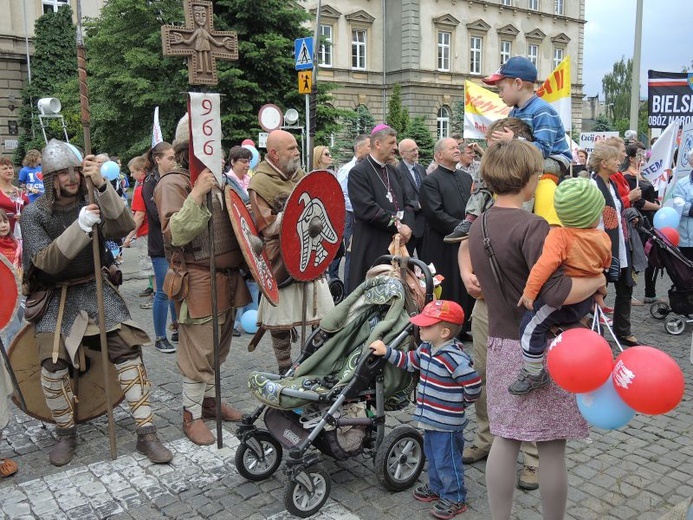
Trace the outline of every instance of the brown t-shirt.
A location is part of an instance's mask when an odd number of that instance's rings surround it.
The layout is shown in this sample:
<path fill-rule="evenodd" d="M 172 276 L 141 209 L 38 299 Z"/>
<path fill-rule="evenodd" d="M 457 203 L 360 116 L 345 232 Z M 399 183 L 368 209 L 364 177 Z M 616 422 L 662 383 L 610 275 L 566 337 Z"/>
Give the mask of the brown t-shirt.
<path fill-rule="evenodd" d="M 481 226 L 483 215 L 476 219 L 470 231 L 469 242 L 470 255 L 473 269 L 478 279 L 488 307 L 490 337 L 519 340 L 519 325 L 525 309 L 517 306 L 530 271 L 541 254 L 544 241 L 550 229 L 546 220 L 522 209 L 504 208 L 495 206 L 487 211 L 487 233 L 496 256 L 502 275 L 503 290 L 494 278 L 489 259 L 483 245 Z M 572 281 L 559 269 L 544 285 L 540 295 L 545 303 L 554 307 L 560 307 L 568 296 L 572 287 Z"/>

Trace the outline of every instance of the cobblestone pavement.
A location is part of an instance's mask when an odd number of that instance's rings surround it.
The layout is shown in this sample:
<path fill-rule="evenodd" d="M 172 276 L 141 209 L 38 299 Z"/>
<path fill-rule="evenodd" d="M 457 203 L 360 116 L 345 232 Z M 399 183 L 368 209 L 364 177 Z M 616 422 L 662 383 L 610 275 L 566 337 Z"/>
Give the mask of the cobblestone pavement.
<path fill-rule="evenodd" d="M 181 432 L 180 380 L 173 355 L 145 348 L 145 363 L 155 387 L 152 398 L 159 434 L 176 455 L 171 465 L 153 465 L 135 450 L 134 423 L 125 407 L 115 408 L 118 449 L 118 460 L 111 461 L 105 416 L 79 426 L 77 454 L 69 465 L 58 469 L 48 463 L 48 452 L 53 443 L 52 428 L 17 411 L 0 440 L 0 456 L 16 459 L 20 469 L 16 476 L 0 481 L 0 519 L 155 519 L 159 518 L 276 519 L 291 518 L 282 505 L 286 478 L 281 469 L 265 482 L 248 482 L 235 470 L 234 455 L 238 443 L 232 423 L 225 424 L 223 449 L 193 446 Z M 623 430 L 610 432 L 594 429 L 587 440 L 568 442 L 569 483 L 568 518 L 584 520 L 599 519 L 657 519 L 693 495 L 693 412 L 691 407 L 693 367 L 690 362 L 691 326 L 680 337 L 667 334 L 662 323 L 649 316 L 648 306 L 633 307 L 634 331 L 643 343 L 661 347 L 679 362 L 689 383 L 683 402 L 670 414 L 655 417 L 639 415 Z M 360 457 L 339 463 L 325 458 L 321 464 L 330 474 L 332 485 L 330 498 L 316 518 L 348 520 L 427 518 L 429 506 L 415 501 L 410 492 L 390 493 L 379 486 L 371 460 Z M 246 390 L 246 376 L 251 369 L 274 370 L 275 362 L 267 337 L 253 354 L 246 351 L 250 335 L 233 339 L 232 351 L 222 370 L 222 394 L 227 401 L 248 412 L 258 404 Z M 151 311 L 138 308 L 144 300 L 137 296 L 147 283 L 137 279 L 136 251 L 126 249 L 124 271 L 127 279 L 122 289 L 134 318 L 152 333 Z M 469 510 L 459 517 L 472 520 L 489 518 L 484 476 L 485 461 L 466 467 Z M 541 518 L 540 492 L 516 491 L 515 497 L 513 517 L 525 520 Z M 410 409 L 388 415 L 388 426 L 407 422 Z M 660 294 L 665 294 L 668 280 L 659 280 Z M 473 421 L 465 436 L 470 441 L 474 433 Z M 642 299 L 642 287 L 637 287 L 636 296 Z"/>

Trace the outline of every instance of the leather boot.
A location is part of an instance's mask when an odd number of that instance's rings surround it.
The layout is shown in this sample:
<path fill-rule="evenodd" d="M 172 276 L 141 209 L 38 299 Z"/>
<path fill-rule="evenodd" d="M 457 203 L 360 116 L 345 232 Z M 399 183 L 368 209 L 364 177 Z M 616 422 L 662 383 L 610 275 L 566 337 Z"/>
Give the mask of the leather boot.
<path fill-rule="evenodd" d="M 168 463 L 172 460 L 173 456 L 172 452 L 161 443 L 156 433 L 156 428 L 153 424 L 137 428 L 137 440 L 136 447 L 137 451 L 143 454 L 152 462 L 158 464 L 163 464 Z"/>
<path fill-rule="evenodd" d="M 67 428 L 57 428 L 56 433 L 58 437 L 57 441 L 49 453 L 49 461 L 55 466 L 62 466 L 69 463 L 73 457 L 76 445 L 76 427 L 73 427 Z"/>
<path fill-rule="evenodd" d="M 198 445 L 210 445 L 215 442 L 215 438 L 204 422 L 202 418 L 194 419 L 194 421 L 190 412 L 184 409 L 183 414 L 183 431 L 190 441 Z"/>
<path fill-rule="evenodd" d="M 222 402 L 221 406 L 222 420 L 225 421 L 230 421 L 237 422 L 241 420 L 243 416 L 243 413 Z M 202 418 L 216 418 L 216 399 L 211 397 L 204 397 L 202 405 Z"/>

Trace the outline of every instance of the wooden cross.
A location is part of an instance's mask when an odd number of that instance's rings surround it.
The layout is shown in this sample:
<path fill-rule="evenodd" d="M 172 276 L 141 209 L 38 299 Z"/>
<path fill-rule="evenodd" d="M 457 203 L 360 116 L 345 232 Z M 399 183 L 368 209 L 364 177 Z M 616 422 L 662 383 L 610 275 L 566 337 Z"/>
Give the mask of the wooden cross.
<path fill-rule="evenodd" d="M 233 31 L 213 31 L 212 2 L 208 0 L 184 0 L 184 5 L 186 25 L 182 27 L 167 25 L 161 26 L 163 52 L 164 56 L 188 56 L 189 83 L 214 85 L 218 83 L 216 59 L 231 60 L 238 60 L 238 46 L 237 33 Z"/>

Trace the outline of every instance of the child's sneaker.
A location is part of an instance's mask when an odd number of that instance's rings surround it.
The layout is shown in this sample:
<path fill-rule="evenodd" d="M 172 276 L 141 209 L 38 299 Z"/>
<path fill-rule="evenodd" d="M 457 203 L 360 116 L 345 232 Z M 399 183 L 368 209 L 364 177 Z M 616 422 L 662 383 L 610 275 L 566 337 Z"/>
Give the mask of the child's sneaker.
<path fill-rule="evenodd" d="M 431 510 L 431 515 L 442 520 L 453 518 L 453 517 L 466 511 L 468 506 L 463 502 L 456 503 L 442 497 Z"/>
<path fill-rule="evenodd" d="M 517 379 L 509 388 L 509 392 L 514 395 L 523 395 L 541 387 L 546 386 L 549 382 L 549 376 L 545 369 L 542 369 L 540 373 L 535 376 L 528 373 L 524 367 L 523 367 Z"/>
<path fill-rule="evenodd" d="M 451 233 L 445 236 L 443 240 L 446 243 L 457 243 L 462 241 L 467 240 L 470 229 L 473 222 L 465 219 L 458 224 Z"/>
<path fill-rule="evenodd" d="M 416 500 L 422 502 L 430 502 L 435 501 L 440 499 L 439 495 L 431 490 L 427 483 L 414 488 L 413 495 Z"/>

